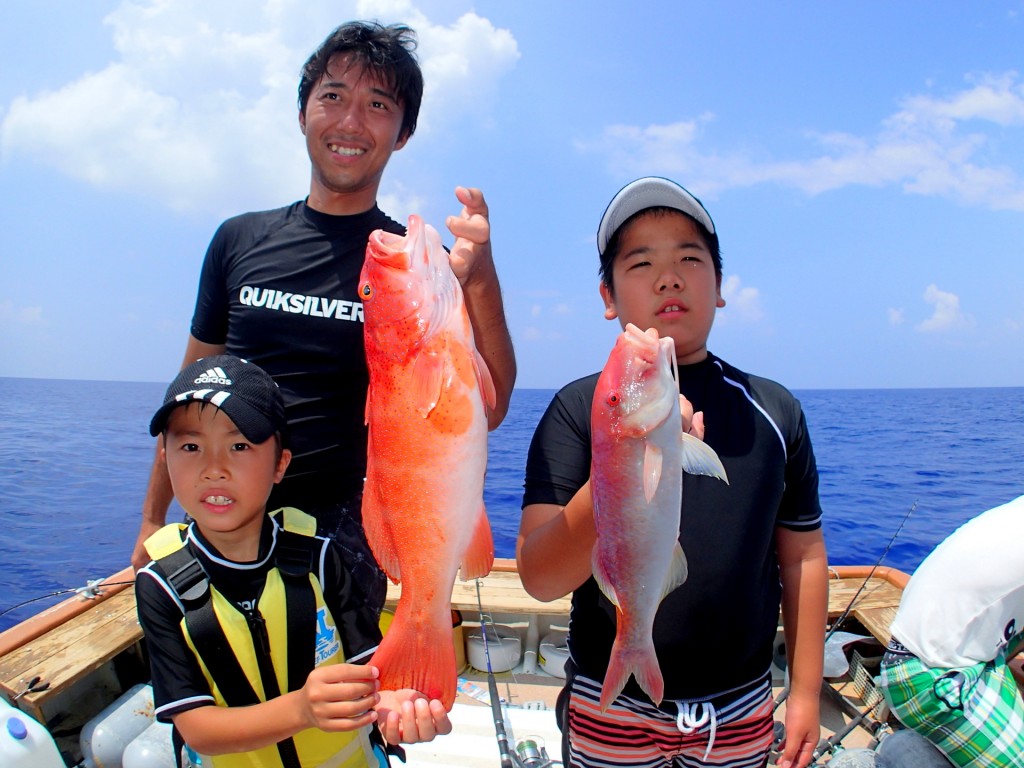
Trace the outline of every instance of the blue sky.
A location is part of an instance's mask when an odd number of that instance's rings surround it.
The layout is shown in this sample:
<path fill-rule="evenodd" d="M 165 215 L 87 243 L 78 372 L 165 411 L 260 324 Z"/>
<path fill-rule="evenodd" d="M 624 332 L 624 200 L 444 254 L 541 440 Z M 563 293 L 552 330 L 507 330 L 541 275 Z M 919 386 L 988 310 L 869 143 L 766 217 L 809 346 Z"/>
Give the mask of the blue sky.
<path fill-rule="evenodd" d="M 218 222 L 236 212 L 282 206 L 308 193 L 309 167 L 296 117 L 295 90 L 301 63 L 335 25 L 353 17 L 407 22 L 418 31 L 427 87 L 419 130 L 386 172 L 379 202 L 395 219 L 416 212 L 437 226 L 458 209 L 452 190 L 459 184 L 482 187 L 491 206 L 494 246 L 523 387 L 554 388 L 602 367 L 619 326 L 603 319 L 597 287 L 596 225 L 608 200 L 627 181 L 646 174 L 668 175 L 705 200 L 721 234 L 727 307 L 720 311 L 708 346 L 740 368 L 779 380 L 791 388 L 1020 386 L 1024 379 L 1024 2 L 674 3 L 577 3 L 546 0 L 331 2 L 317 0 L 7 1 L 0 28 L 0 376 L 168 381 L 181 363 L 202 255 Z"/>

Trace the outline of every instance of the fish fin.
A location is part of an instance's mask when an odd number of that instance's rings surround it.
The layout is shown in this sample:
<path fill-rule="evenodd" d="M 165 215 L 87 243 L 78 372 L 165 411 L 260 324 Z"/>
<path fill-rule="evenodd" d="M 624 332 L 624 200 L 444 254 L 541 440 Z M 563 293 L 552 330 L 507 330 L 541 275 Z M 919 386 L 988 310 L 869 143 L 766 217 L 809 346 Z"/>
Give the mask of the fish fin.
<path fill-rule="evenodd" d="M 683 433 L 683 452 L 682 463 L 684 471 L 690 474 L 716 477 L 728 484 L 728 480 L 724 466 L 714 450 L 703 441 L 687 433 Z"/>
<path fill-rule="evenodd" d="M 679 542 L 677 540 L 672 554 L 672 558 L 666 578 L 661 597 L 661 599 L 680 586 L 685 582 L 688 575 L 688 566 L 685 554 Z"/>
<path fill-rule="evenodd" d="M 446 711 L 450 711 L 455 701 L 457 680 L 454 645 L 449 612 L 445 611 L 445 623 L 417 621 L 404 609 L 400 599 L 394 619 L 369 663 L 380 670 L 380 690 L 414 689 L 433 699 L 441 699 Z"/>
<path fill-rule="evenodd" d="M 653 644 L 649 639 L 643 646 L 635 648 L 625 648 L 617 637 L 613 646 L 601 690 L 600 707 L 603 713 L 610 706 L 622 691 L 632 674 L 639 685 L 656 705 L 660 704 L 664 695 L 664 682 Z M 616 619 L 622 622 L 622 616 L 620 612 Z"/>
<path fill-rule="evenodd" d="M 480 512 L 477 520 L 472 539 L 462 559 L 460 566 L 460 578 L 464 581 L 485 576 L 490 572 L 494 558 L 494 549 L 492 533 L 485 507 L 481 504 Z"/>
<path fill-rule="evenodd" d="M 601 591 L 616 608 L 620 608 L 620 604 L 614 586 L 613 581 L 603 566 L 598 555 L 598 545 L 595 543 L 592 559 L 592 570 L 594 578 Z"/>
<path fill-rule="evenodd" d="M 439 401 L 444 383 L 446 363 L 445 356 L 437 354 L 432 351 L 421 351 L 412 366 L 411 385 L 413 389 L 413 402 L 419 414 L 425 418 L 433 411 Z"/>
<path fill-rule="evenodd" d="M 661 478 L 663 462 L 663 451 L 651 441 L 646 441 L 643 472 L 644 492 L 645 498 L 649 504 L 656 492 Z"/>
<path fill-rule="evenodd" d="M 485 361 L 478 351 L 474 349 L 474 368 L 480 386 L 482 397 L 490 412 L 494 410 L 496 406 L 496 391 L 492 376 Z"/>
<path fill-rule="evenodd" d="M 394 584 L 400 583 L 401 575 L 397 553 L 389 528 L 386 523 L 386 512 L 372 488 L 367 486 L 362 497 L 361 507 L 362 523 L 368 544 L 377 562 Z M 368 455 L 368 470 L 373 456 L 372 450 Z"/>

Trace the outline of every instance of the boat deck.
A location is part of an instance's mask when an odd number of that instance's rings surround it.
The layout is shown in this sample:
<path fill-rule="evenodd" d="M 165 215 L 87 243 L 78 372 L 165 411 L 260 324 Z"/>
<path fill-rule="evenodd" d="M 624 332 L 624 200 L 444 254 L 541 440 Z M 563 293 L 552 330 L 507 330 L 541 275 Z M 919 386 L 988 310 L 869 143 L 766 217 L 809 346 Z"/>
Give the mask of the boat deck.
<path fill-rule="evenodd" d="M 112 700 L 118 691 L 146 678 L 141 629 L 137 620 L 130 568 L 107 580 L 130 584 L 126 587 L 106 587 L 98 600 L 71 599 L 10 630 L 0 633 L 0 694 L 42 722 L 68 732 L 80 726 L 69 714 L 99 710 L 105 702 L 86 705 L 83 699 L 91 696 Z M 492 573 L 478 581 L 454 583 L 451 605 L 462 616 L 462 625 L 452 628 L 457 634 L 456 652 L 468 650 L 468 635 L 479 628 L 482 604 L 487 621 L 510 626 L 537 655 L 537 640 L 554 628 L 564 628 L 568 621 L 570 597 L 543 603 L 527 595 L 511 560 L 498 560 Z M 884 568 L 837 568 L 830 581 L 829 616 L 832 622 L 847 613 L 842 630 L 860 634 L 871 646 L 867 653 L 877 656 L 889 639 L 888 627 L 897 609 L 907 575 Z M 531 729 L 553 724 L 551 713 L 563 680 L 532 663 L 528 669 L 522 660 L 513 670 L 496 674 L 498 695 L 512 707 L 512 722 L 526 722 Z M 822 725 L 836 731 L 877 695 L 870 682 L 871 671 L 852 670 L 841 680 L 824 681 Z M 471 708 L 483 708 L 490 699 L 486 674 L 463 663 L 457 704 Z M 389 585 L 388 605 L 393 608 L 401 595 L 400 585 Z M 418 758 L 441 747 L 443 739 L 432 747 L 420 746 Z M 543 736 L 554 754 L 557 731 Z M 26 691 L 33 680 L 46 690 Z M 885 719 L 884 706 L 873 714 L 878 720 Z M 827 688 L 838 689 L 839 696 L 828 696 Z M 478 716 L 486 724 L 486 713 Z"/>
<path fill-rule="evenodd" d="M 73 686 L 142 641 L 142 632 L 137 620 L 134 587 L 129 587 L 112 591 L 94 604 L 84 598 L 79 598 L 82 609 L 48 629 L 45 622 L 37 630 L 39 634 L 28 633 L 24 642 L 0 657 L 0 693 L 10 700 L 17 700 L 19 707 L 41 722 L 46 722 L 51 714 L 47 705 Z M 19 626 L 10 631 L 9 643 L 20 642 L 13 635 Z M 30 690 L 29 685 L 34 680 L 38 681 Z"/>

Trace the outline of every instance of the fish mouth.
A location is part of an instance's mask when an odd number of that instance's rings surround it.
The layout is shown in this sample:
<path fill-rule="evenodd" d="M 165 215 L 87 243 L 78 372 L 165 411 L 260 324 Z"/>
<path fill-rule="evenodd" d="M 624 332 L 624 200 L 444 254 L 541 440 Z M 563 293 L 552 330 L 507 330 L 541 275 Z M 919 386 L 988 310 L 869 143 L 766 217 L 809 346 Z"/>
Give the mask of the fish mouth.
<path fill-rule="evenodd" d="M 632 348 L 634 354 L 639 360 L 652 365 L 656 363 L 661 345 L 657 329 L 653 327 L 644 332 L 637 326 L 629 322 L 624 329 L 624 336 Z"/>
<path fill-rule="evenodd" d="M 673 400 L 677 402 L 677 387 L 674 382 L 676 369 L 674 342 L 670 336 L 661 337 L 655 327 L 644 331 L 629 322 L 624 329 L 623 340 L 628 347 L 623 374 L 633 381 L 632 385 L 624 385 L 626 390 L 638 386 L 646 393 L 631 402 L 623 411 L 624 424 L 630 424 L 629 428 L 637 434 L 646 434 L 661 424 L 670 413 Z"/>
<path fill-rule="evenodd" d="M 368 253 L 378 263 L 390 268 L 406 271 L 411 270 L 418 271 L 428 266 L 429 256 L 423 241 L 426 236 L 426 226 L 420 216 L 413 214 L 409 217 L 406 236 L 404 236 L 382 230 L 376 230 L 370 235 Z M 413 254 L 423 253 L 422 261 L 414 263 Z"/>

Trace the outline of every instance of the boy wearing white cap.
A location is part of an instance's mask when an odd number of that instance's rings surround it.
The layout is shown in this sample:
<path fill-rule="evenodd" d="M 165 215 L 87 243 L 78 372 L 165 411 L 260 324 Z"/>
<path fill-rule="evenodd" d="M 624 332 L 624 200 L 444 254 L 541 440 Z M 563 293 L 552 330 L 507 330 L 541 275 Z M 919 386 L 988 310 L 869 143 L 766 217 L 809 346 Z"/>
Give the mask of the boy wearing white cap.
<path fill-rule="evenodd" d="M 780 605 L 784 616 L 791 685 L 786 710 L 786 743 L 778 766 L 806 766 L 819 739 L 818 707 L 827 605 L 827 565 L 822 533 L 816 464 L 800 404 L 782 385 L 736 369 L 708 352 L 707 342 L 717 309 L 724 306 L 718 237 L 712 219 L 698 199 L 670 180 L 650 176 L 632 182 L 615 195 L 602 218 L 597 236 L 604 315 L 674 339 L 685 429 L 708 442 L 725 464 L 730 483 L 688 474 L 684 481 L 680 542 L 689 562 L 689 579 L 662 600 L 652 636 L 665 682 L 665 700 L 656 706 L 632 680 L 605 712 L 598 706 L 616 627 L 616 612 L 592 577 L 591 555 L 596 537 L 589 485 L 591 455 L 590 412 L 598 374 L 573 382 L 559 391 L 536 429 L 528 459 L 517 558 L 524 585 L 537 599 L 552 600 L 572 592 L 567 680 L 558 711 L 564 738 L 563 757 L 575 765 L 765 766 L 774 735 L 770 668 Z"/>
<path fill-rule="evenodd" d="M 144 542 L 153 561 L 137 573 L 136 588 L 139 618 L 147 639 L 157 718 L 173 724 L 180 737 L 214 766 L 379 766 L 387 763 L 381 736 L 389 743 L 425 741 L 452 728 L 442 704 L 414 691 L 379 691 L 378 670 L 366 664 L 381 639 L 376 609 L 368 603 L 335 541 L 315 535 L 316 520 L 291 507 L 267 514 L 266 505 L 272 486 L 281 479 L 290 459 L 283 399 L 273 379 L 259 367 L 234 356 L 220 355 L 201 359 L 185 367 L 171 384 L 149 427 L 153 436 L 162 435 L 159 448 L 177 500 L 192 519 L 188 525 L 165 525 Z"/>

